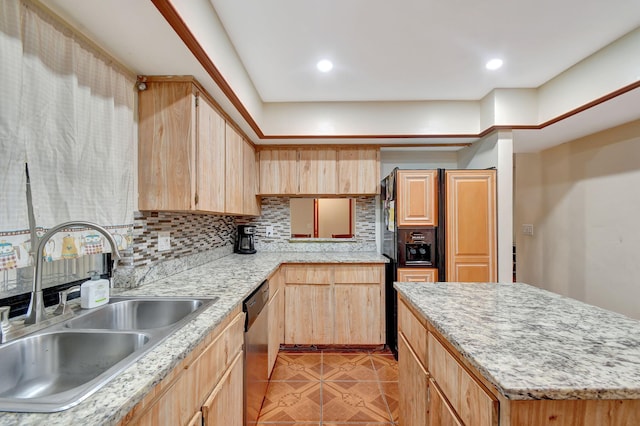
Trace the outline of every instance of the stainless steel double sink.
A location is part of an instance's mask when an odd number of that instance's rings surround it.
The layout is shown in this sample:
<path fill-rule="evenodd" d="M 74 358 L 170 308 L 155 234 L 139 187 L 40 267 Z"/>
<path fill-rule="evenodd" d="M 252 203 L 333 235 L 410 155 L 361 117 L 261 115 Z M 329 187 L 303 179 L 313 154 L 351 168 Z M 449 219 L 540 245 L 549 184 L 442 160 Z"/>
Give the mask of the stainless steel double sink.
<path fill-rule="evenodd" d="M 108 305 L 82 312 L 62 322 L 0 346 L 0 411 L 31 412 L 51 412 L 65 410 L 79 403 L 126 369 L 191 319 L 209 306 L 216 302 L 219 298 L 112 297 Z"/>

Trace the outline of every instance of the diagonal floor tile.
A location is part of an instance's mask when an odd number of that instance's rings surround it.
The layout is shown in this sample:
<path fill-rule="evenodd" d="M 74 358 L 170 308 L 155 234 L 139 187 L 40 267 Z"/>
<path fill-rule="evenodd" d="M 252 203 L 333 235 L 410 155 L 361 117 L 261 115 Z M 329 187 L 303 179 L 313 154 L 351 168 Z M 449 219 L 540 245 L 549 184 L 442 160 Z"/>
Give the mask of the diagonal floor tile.
<path fill-rule="evenodd" d="M 378 380 L 383 381 L 398 381 L 398 363 L 392 355 L 372 354 L 371 357 L 372 362 L 377 375 Z"/>
<path fill-rule="evenodd" d="M 322 379 L 326 381 L 376 381 L 377 379 L 371 360 L 368 353 L 323 353 L 323 372 Z"/>
<path fill-rule="evenodd" d="M 384 398 L 381 393 L 378 382 L 323 382 L 322 387 L 323 402 L 322 409 L 322 415 L 323 423 L 334 422 L 371 422 L 378 423 L 391 422 L 390 416 Z"/>
<path fill-rule="evenodd" d="M 319 381 L 313 382 L 300 382 L 291 381 L 287 382 L 270 382 L 263 404 L 258 422 L 319 422 L 321 418 L 321 385 Z"/>
<path fill-rule="evenodd" d="M 398 382 L 380 382 L 381 389 L 386 402 L 394 422 L 399 422 L 399 391 Z"/>
<path fill-rule="evenodd" d="M 311 354 L 307 353 L 282 353 L 281 351 L 278 355 L 270 381 L 287 381 L 296 380 L 300 381 L 319 380 L 321 376 L 322 368 L 322 353 L 316 353 Z"/>

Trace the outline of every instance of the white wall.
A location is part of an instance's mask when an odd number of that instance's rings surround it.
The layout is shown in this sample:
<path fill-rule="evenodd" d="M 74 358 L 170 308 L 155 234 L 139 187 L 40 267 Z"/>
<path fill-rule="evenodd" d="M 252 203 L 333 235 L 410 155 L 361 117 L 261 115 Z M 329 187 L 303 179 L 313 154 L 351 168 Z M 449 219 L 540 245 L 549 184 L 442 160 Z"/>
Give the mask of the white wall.
<path fill-rule="evenodd" d="M 640 215 L 640 120 L 633 122 L 534 154 L 520 154 L 516 156 L 515 200 L 515 221 L 517 229 L 524 223 L 534 224 L 534 233 L 532 237 L 516 232 L 517 258 L 517 279 L 558 293 L 640 319 L 640 230 L 638 226 Z"/>
<path fill-rule="evenodd" d="M 399 148 L 393 149 L 387 149 L 383 148 L 380 153 L 381 167 L 381 178 L 385 177 L 390 174 L 395 167 L 402 169 L 434 169 L 443 168 L 454 169 L 458 167 L 457 154 L 455 151 L 428 151 L 417 148 L 403 149 Z"/>

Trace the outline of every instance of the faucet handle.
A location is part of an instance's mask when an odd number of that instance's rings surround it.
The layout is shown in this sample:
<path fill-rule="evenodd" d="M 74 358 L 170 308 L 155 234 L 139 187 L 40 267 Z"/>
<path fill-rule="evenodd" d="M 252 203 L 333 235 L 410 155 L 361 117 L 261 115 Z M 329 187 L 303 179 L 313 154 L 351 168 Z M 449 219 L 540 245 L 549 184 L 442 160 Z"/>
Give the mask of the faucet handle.
<path fill-rule="evenodd" d="M 0 343 L 4 343 L 8 340 L 7 337 L 8 332 L 11 331 L 12 327 L 11 323 L 9 319 L 10 307 L 8 306 L 2 306 L 0 309 Z"/>
<path fill-rule="evenodd" d="M 81 291 L 81 286 L 75 286 L 59 292 L 59 303 L 55 311 L 54 310 L 54 315 L 57 315 L 71 313 L 72 311 L 71 307 L 68 305 L 67 300 L 68 295 L 72 293 Z"/>

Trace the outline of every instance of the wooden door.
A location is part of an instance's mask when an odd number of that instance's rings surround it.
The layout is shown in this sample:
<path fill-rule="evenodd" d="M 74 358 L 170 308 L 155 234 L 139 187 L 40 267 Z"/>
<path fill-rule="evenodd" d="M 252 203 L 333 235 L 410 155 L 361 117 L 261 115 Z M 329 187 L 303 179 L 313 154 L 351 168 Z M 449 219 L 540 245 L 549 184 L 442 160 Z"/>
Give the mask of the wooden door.
<path fill-rule="evenodd" d="M 425 368 L 424 368 L 406 340 L 404 334 L 398 333 L 398 366 L 399 380 L 398 385 L 400 390 L 399 395 L 399 408 L 400 424 L 404 426 L 425 426 L 429 424 L 429 408 L 427 402 L 427 397 L 429 389 L 429 377 Z"/>
<path fill-rule="evenodd" d="M 240 351 L 218 384 L 202 406 L 203 426 L 217 426 L 221 425 L 230 426 L 243 426 L 244 398 L 243 352 Z"/>
<path fill-rule="evenodd" d="M 261 195 L 294 195 L 298 193 L 298 154 L 296 149 L 263 149 L 259 151 L 259 190 Z"/>
<path fill-rule="evenodd" d="M 429 420 L 430 420 L 429 426 L 464 426 L 464 424 L 460 421 L 455 412 L 449 404 L 433 379 L 430 379 L 430 401 L 429 406 L 430 416 Z"/>
<path fill-rule="evenodd" d="M 196 113 L 194 88 L 191 82 L 149 82 L 146 90 L 139 93 L 138 194 L 139 192 L 138 206 L 139 210 L 164 210 L 185 211 L 192 210 L 195 205 L 196 177 Z"/>
<path fill-rule="evenodd" d="M 255 150 L 251 143 L 243 139 L 243 157 L 244 165 L 242 171 L 243 175 L 243 187 L 244 191 L 243 200 L 243 215 L 259 216 L 261 212 L 260 198 L 257 196 L 258 190 L 257 170 L 258 166 Z"/>
<path fill-rule="evenodd" d="M 356 195 L 360 194 L 365 195 L 369 194 L 374 195 L 378 195 L 380 176 L 379 148 L 343 148 L 338 150 L 338 193 L 346 195 Z"/>
<path fill-rule="evenodd" d="M 437 211 L 437 170 L 399 170 L 397 174 L 397 214 L 399 227 L 412 227 L 437 226 L 438 222 Z"/>
<path fill-rule="evenodd" d="M 446 256 L 447 272 L 446 279 L 450 282 L 495 282 L 497 278 L 496 195 L 496 170 L 456 170 L 445 172 L 446 180 L 446 215 L 447 219 L 446 236 Z"/>
<path fill-rule="evenodd" d="M 355 345 L 361 344 L 366 345 L 384 344 L 384 340 L 383 283 L 383 266 L 375 265 L 335 265 L 334 294 L 335 303 L 334 344 Z"/>
<path fill-rule="evenodd" d="M 299 194 L 310 195 L 337 194 L 337 153 L 335 149 L 322 149 L 304 148 L 299 150 Z"/>
<path fill-rule="evenodd" d="M 195 209 L 199 211 L 225 213 L 225 120 L 214 108 L 207 98 L 200 93 L 197 110 L 197 131 L 198 138 L 197 149 L 197 193 Z"/>
<path fill-rule="evenodd" d="M 243 214 L 243 200 L 244 196 L 243 181 L 243 174 L 242 170 L 244 165 L 243 154 L 243 146 L 244 142 L 241 135 L 230 125 L 226 124 L 226 138 L 225 186 L 225 212 L 229 214 Z"/>
<path fill-rule="evenodd" d="M 398 268 L 397 273 L 397 282 L 438 282 L 438 270 L 429 268 Z"/>

